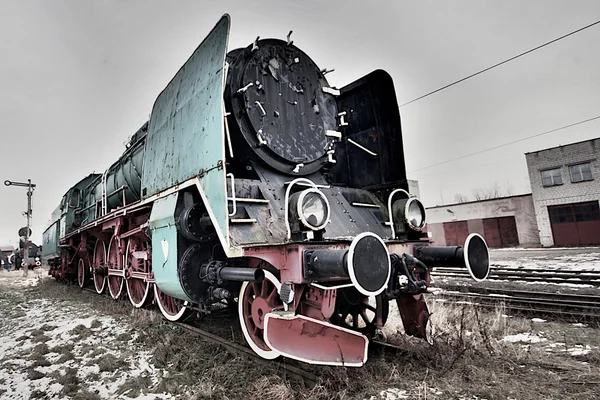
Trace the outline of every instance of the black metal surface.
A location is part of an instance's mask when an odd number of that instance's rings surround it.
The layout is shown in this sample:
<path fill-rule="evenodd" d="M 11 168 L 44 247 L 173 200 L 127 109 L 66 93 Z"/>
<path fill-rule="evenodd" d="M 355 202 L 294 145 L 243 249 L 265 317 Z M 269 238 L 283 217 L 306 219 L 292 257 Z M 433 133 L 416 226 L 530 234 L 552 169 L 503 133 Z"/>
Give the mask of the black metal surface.
<path fill-rule="evenodd" d="M 223 267 L 217 270 L 217 275 L 220 280 L 225 281 L 256 281 L 261 282 L 264 278 L 264 270 L 255 268 L 233 267 Z"/>
<path fill-rule="evenodd" d="M 432 268 L 442 268 L 446 267 L 453 268 L 468 268 L 474 277 L 481 280 L 488 276 L 490 267 L 488 250 L 484 240 L 478 236 L 474 236 L 468 241 L 468 245 L 465 249 L 459 246 L 424 246 L 415 248 L 415 256 L 423 263 Z M 465 252 L 469 265 L 467 266 L 465 262 Z"/>
<path fill-rule="evenodd" d="M 462 247 L 458 246 L 423 246 L 415 248 L 415 256 L 422 262 L 431 267 L 465 267 Z"/>
<path fill-rule="evenodd" d="M 225 98 L 228 108 L 233 112 L 235 123 L 230 123 L 230 129 L 235 133 L 241 133 L 231 137 L 234 142 L 234 151 L 238 156 L 245 157 L 255 155 L 269 166 L 287 174 L 300 176 L 312 173 L 322 167 L 330 141 L 326 135 L 326 130 L 335 130 L 337 126 L 337 105 L 333 95 L 322 92 L 322 87 L 328 87 L 326 79 L 312 60 L 301 50 L 280 40 L 270 39 L 258 41 L 256 51 L 249 48 L 242 51 L 236 50 L 230 54 L 231 65 L 229 70 L 228 85 Z M 296 173 L 292 172 L 297 164 L 305 164 Z M 248 154 L 243 150 L 249 147 L 252 151 Z M 238 92 L 242 87 L 247 90 Z"/>
<path fill-rule="evenodd" d="M 329 176 L 330 182 L 353 187 L 380 190 L 390 190 L 398 187 L 407 190 L 406 174 L 403 150 L 400 116 L 393 81 L 389 74 L 381 70 L 377 70 L 342 88 L 341 93 L 337 100 L 339 112 L 346 112 L 345 121 L 349 124 L 342 128 L 342 143 L 338 144 L 335 154 L 337 161 Z M 375 157 L 347 141 L 350 139 L 375 153 Z"/>
<path fill-rule="evenodd" d="M 374 303 L 369 301 L 369 297 L 365 296 L 352 287 L 338 289 L 337 291 L 335 312 L 330 319 L 333 323 L 342 327 L 360 332 L 367 335 L 373 335 L 377 330 L 376 322 L 377 314 L 380 314 L 382 325 L 386 324 L 389 314 L 389 301 L 383 299 L 382 295 L 370 298 L 375 300 Z"/>
<path fill-rule="evenodd" d="M 200 266 L 204 264 L 208 259 L 210 255 L 205 243 L 197 243 L 188 247 L 180 258 L 178 265 L 178 271 L 180 282 L 187 296 L 195 302 L 200 303 L 207 300 L 210 294 L 208 292 L 209 284 L 199 276 Z"/>
<path fill-rule="evenodd" d="M 489 272 L 489 255 L 487 246 L 484 240 L 479 236 L 472 236 L 464 250 L 466 254 L 469 264 L 471 273 L 478 279 L 485 279 Z"/>
<path fill-rule="evenodd" d="M 353 257 L 353 267 L 355 276 L 357 281 L 360 286 L 370 292 L 374 292 L 386 285 L 389 271 L 389 256 L 385 247 L 378 238 L 371 236 L 365 236 L 358 241 L 355 245 Z"/>
<path fill-rule="evenodd" d="M 177 229 L 186 239 L 194 241 L 210 240 L 214 235 L 214 228 L 210 220 L 210 217 L 202 215 L 207 211 L 202 203 L 196 203 L 186 206 L 179 216 L 177 223 Z"/>
<path fill-rule="evenodd" d="M 333 250 L 324 249 L 320 250 L 305 251 L 304 256 L 304 278 L 314 281 L 336 277 L 348 278 L 347 261 L 347 256 L 348 250 Z"/>

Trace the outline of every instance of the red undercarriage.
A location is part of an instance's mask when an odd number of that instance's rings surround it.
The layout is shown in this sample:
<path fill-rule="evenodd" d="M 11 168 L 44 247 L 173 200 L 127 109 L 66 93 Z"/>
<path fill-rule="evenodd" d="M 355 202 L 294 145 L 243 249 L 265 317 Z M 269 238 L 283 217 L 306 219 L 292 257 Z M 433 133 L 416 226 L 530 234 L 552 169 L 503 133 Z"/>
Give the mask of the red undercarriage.
<path fill-rule="evenodd" d="M 251 299 L 253 304 L 240 317 L 240 321 L 251 326 L 256 337 L 251 334 L 248 340 L 253 340 L 260 349 L 311 363 L 331 365 L 360 366 L 366 362 L 369 341 L 365 333 L 351 323 L 347 326 L 334 322 L 338 293 L 342 289 L 323 285 L 347 284 L 343 277 L 319 284 L 309 283 L 303 277 L 303 251 L 314 246 L 304 245 L 276 246 L 248 248 L 243 251 L 249 267 L 260 267 L 271 266 L 280 272 L 277 284 L 288 283 L 295 296 L 286 309 L 280 299 L 274 300 L 280 289 L 263 297 L 256 295 Z M 99 293 L 103 292 L 106 283 L 112 297 L 116 299 L 126 294 L 134 306 L 141 307 L 148 303 L 155 292 L 161 310 L 167 318 L 174 320 L 183 314 L 183 303 L 155 290 L 151 262 L 150 241 L 144 230 L 147 217 L 145 213 L 132 214 L 120 216 L 69 237 L 61 242 L 63 253 L 60 264 L 51 267 L 49 274 L 58 279 L 70 279 L 76 277 L 82 287 L 90 277 Z M 403 295 L 396 299 L 406 334 L 425 338 L 429 313 L 422 295 Z M 412 245 L 393 244 L 388 246 L 390 253 L 412 253 Z M 385 319 L 380 312 L 376 312 L 371 323 L 377 331 L 385 324 Z M 326 248 L 333 249 L 347 248 L 347 244 L 337 244 Z M 254 290 L 266 291 L 264 284 Z"/>

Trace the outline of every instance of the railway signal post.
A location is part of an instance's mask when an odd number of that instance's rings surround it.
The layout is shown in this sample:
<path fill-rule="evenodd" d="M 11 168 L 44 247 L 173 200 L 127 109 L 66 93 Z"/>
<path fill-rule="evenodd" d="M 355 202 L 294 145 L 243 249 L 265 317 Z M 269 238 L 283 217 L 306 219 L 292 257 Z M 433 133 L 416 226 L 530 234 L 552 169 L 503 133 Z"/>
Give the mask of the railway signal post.
<path fill-rule="evenodd" d="M 28 268 L 27 261 L 29 257 L 29 245 L 30 227 L 32 212 L 32 199 L 33 191 L 37 184 L 31 184 L 31 179 L 28 179 L 27 183 L 20 182 L 16 182 L 5 180 L 4 183 L 6 186 L 10 186 L 27 187 L 27 209 L 26 213 L 27 223 L 24 236 L 25 237 L 25 241 L 23 253 L 23 260 L 25 264 L 24 269 L 24 276 L 28 276 Z"/>

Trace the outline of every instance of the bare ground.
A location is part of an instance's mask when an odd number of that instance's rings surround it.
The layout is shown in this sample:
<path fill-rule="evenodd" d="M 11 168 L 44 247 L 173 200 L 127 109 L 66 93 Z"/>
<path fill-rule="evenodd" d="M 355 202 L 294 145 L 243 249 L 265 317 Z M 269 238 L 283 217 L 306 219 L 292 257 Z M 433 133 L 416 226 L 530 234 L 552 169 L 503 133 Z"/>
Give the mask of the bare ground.
<path fill-rule="evenodd" d="M 451 305 L 431 301 L 435 331 L 433 345 L 404 336 L 394 307 L 386 332 L 390 341 L 402 345 L 406 352 L 374 352 L 364 368 L 305 367 L 321 377 L 321 382 L 311 388 L 289 379 L 276 367 L 267 367 L 228 353 L 217 345 L 203 342 L 188 332 L 164 323 L 155 311 L 133 310 L 127 301 L 115 301 L 46 279 L 38 283 L 33 277 L 26 281 L 14 274 L 0 273 L 0 300 L 3 312 L 0 325 L 4 338 L 0 346 L 0 399 L 38 398 L 85 399 L 117 398 L 128 399 L 151 399 L 170 398 L 193 399 L 546 399 L 600 399 L 600 330 L 584 326 L 539 322 L 508 316 L 504 309 L 480 310 L 471 305 Z M 235 318 L 215 317 L 201 321 L 223 332 L 228 331 L 239 342 Z"/>

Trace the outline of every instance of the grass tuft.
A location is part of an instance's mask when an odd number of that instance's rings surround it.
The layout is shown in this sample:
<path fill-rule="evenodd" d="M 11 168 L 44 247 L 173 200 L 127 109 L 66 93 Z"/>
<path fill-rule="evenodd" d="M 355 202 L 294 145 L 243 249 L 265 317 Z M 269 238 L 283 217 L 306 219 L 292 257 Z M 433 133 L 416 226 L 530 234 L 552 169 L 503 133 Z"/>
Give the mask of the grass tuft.
<path fill-rule="evenodd" d="M 121 395 L 125 394 L 131 398 L 135 398 L 139 397 L 142 391 L 147 391 L 153 386 L 152 381 L 149 377 L 140 375 L 140 376 L 130 378 L 121 385 L 117 391 L 117 395 Z"/>
<path fill-rule="evenodd" d="M 102 327 L 102 323 L 99 320 L 95 319 L 91 322 L 91 329 L 96 329 Z"/>
<path fill-rule="evenodd" d="M 69 396 L 77 393 L 80 389 L 80 381 L 77 375 L 77 370 L 73 368 L 66 368 L 63 374 L 57 378 L 57 382 L 64 386 L 61 391 L 61 394 Z"/>
<path fill-rule="evenodd" d="M 37 380 L 43 378 L 45 375 L 42 373 L 34 369 L 30 369 L 29 371 L 28 369 L 28 379 L 33 380 Z"/>
<path fill-rule="evenodd" d="M 113 372 L 128 367 L 128 363 L 123 360 L 118 358 L 112 354 L 105 354 L 94 361 L 98 366 L 100 372 Z"/>

